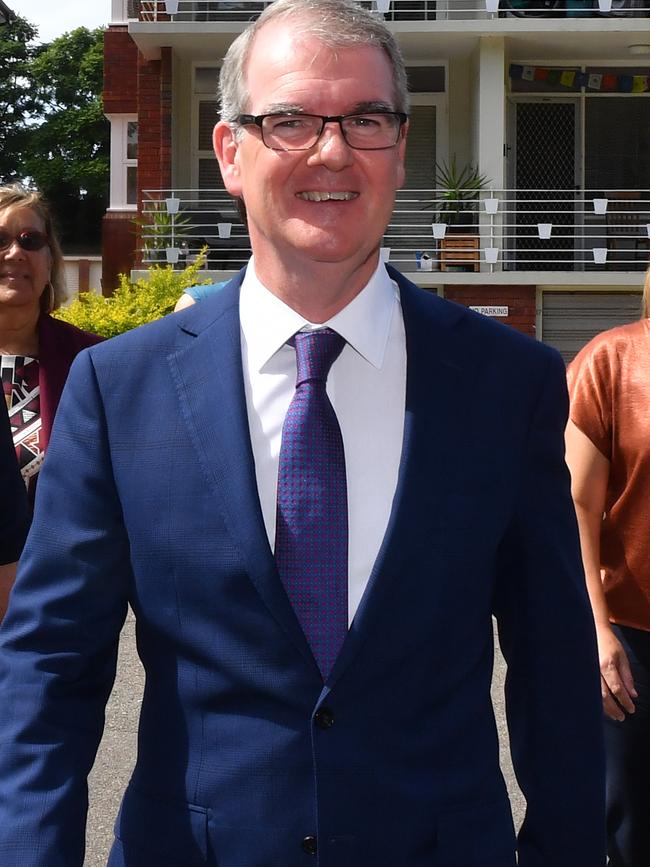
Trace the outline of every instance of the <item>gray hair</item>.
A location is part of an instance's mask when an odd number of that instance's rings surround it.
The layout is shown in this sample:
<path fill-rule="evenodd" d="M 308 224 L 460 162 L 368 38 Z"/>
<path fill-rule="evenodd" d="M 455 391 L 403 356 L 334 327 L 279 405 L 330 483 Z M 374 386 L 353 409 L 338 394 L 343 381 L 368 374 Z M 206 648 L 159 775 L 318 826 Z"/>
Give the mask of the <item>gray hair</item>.
<path fill-rule="evenodd" d="M 246 68 L 256 35 L 269 22 L 279 20 L 291 20 L 296 33 L 301 37 L 312 37 L 331 49 L 354 46 L 375 46 L 384 51 L 391 65 L 394 87 L 395 110 L 409 113 L 409 100 L 406 70 L 400 49 L 395 38 L 382 19 L 352 0 L 276 0 L 266 7 L 262 14 L 233 41 L 224 59 L 219 80 L 220 117 L 234 126 L 237 116 L 248 111 L 249 96 L 246 79 Z"/>

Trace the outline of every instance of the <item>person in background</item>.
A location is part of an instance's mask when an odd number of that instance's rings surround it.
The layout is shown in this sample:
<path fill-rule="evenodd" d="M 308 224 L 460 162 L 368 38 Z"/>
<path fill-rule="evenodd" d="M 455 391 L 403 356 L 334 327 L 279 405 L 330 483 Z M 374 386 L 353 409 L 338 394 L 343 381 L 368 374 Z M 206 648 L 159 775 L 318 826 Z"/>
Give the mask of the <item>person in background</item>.
<path fill-rule="evenodd" d="M 23 547 L 29 525 L 29 513 L 25 486 L 22 480 L 16 460 L 8 417 L 5 410 L 4 401 L 0 401 L 0 622 L 4 616 L 8 595 L 14 580 L 17 562 Z"/>
<path fill-rule="evenodd" d="M 62 252 L 54 230 L 50 210 L 40 194 L 17 185 L 0 187 L 0 359 L 3 389 L 19 464 L 32 504 L 34 499 L 35 483 L 49 440 L 56 410 L 71 363 L 81 349 L 100 342 L 102 338 L 55 319 L 50 315 L 65 299 L 64 268 Z"/>
<path fill-rule="evenodd" d="M 198 301 L 201 301 L 220 291 L 230 281 L 226 280 L 220 282 L 208 284 L 201 284 L 186 288 L 176 304 L 174 310 L 176 312 L 191 306 Z"/>
<path fill-rule="evenodd" d="M 648 806 L 650 768 L 650 318 L 650 269 L 644 283 L 642 320 L 597 334 L 580 352 L 567 369 L 572 408 L 566 434 L 567 460 L 572 475 L 572 491 L 578 517 L 584 566 L 597 631 L 607 757 L 607 818 L 609 867 L 648 867 L 650 863 L 650 826 Z"/>
<path fill-rule="evenodd" d="M 382 19 L 352 0 L 276 0 L 231 44 L 220 71 L 221 116 L 212 138 L 227 192 L 245 201 L 253 258 L 234 279 L 204 302 L 80 353 L 67 383 L 39 490 L 38 507 L 0 639 L 0 854 L 10 867 L 82 867 L 88 776 L 102 732 L 105 706 L 115 675 L 119 635 L 130 603 L 146 675 L 136 765 L 116 823 L 110 867 L 477 867 L 598 867 L 604 864 L 604 763 L 595 633 L 584 580 L 563 440 L 568 408 L 564 365 L 556 351 L 419 287 L 381 261 L 380 248 L 405 171 L 409 100 L 404 63 L 394 36 Z M 502 772 L 491 693 L 495 614 L 507 667 L 507 713 L 513 765 L 528 805 L 517 834 Z"/>
<path fill-rule="evenodd" d="M 33 507 L 36 482 L 48 444 L 56 410 L 72 360 L 82 348 L 98 343 L 102 339 L 55 319 L 50 314 L 64 299 L 64 265 L 60 245 L 54 231 L 50 211 L 40 194 L 17 185 L 0 186 L 0 369 L 4 401 L 7 407 L 17 463 L 27 491 L 30 507 Z M 11 568 L 6 568 L 3 582 L 3 599 L 11 583 Z M 21 505 L 17 501 L 15 510 L 20 513 Z M 3 490 L 3 497 L 10 496 Z"/>

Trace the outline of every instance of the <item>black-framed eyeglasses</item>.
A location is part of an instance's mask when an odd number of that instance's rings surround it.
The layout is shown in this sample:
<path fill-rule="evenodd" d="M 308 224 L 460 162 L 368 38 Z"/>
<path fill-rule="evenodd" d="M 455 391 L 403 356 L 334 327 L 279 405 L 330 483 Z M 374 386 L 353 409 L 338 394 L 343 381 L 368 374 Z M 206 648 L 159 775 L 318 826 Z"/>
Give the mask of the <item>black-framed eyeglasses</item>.
<path fill-rule="evenodd" d="M 49 244 L 47 236 L 39 231 L 35 230 L 24 230 L 14 235 L 0 229 L 0 251 L 4 251 L 10 248 L 15 241 L 22 250 L 30 252 L 38 251 Z"/>
<path fill-rule="evenodd" d="M 402 112 L 378 111 L 335 116 L 326 116 L 298 113 L 271 113 L 254 116 L 246 114 L 239 115 L 235 122 L 241 126 L 254 125 L 260 127 L 263 144 L 270 149 L 283 151 L 308 150 L 317 143 L 327 123 L 338 123 L 346 143 L 352 148 L 362 150 L 381 150 L 393 147 L 398 143 L 403 125 L 408 120 L 408 115 Z"/>

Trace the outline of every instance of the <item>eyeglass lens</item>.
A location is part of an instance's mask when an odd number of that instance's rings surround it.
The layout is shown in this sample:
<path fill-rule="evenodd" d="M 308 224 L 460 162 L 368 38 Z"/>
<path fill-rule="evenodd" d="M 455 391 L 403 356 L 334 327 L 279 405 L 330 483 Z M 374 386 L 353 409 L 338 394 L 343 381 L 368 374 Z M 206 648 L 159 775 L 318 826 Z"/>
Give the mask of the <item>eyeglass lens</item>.
<path fill-rule="evenodd" d="M 307 149 L 316 144 L 324 128 L 325 121 L 321 116 L 299 114 L 287 115 L 271 114 L 263 117 L 262 128 L 263 141 L 268 147 L 287 150 L 298 149 Z M 346 115 L 339 122 L 345 141 L 352 147 L 358 149 L 381 149 L 391 147 L 397 143 L 401 122 L 398 115 L 389 113 Z"/>
<path fill-rule="evenodd" d="M 16 241 L 19 247 L 24 250 L 30 252 L 38 251 L 48 244 L 47 236 L 35 230 L 25 230 L 14 236 L 6 232 L 0 231 L 0 250 L 6 250 Z"/>

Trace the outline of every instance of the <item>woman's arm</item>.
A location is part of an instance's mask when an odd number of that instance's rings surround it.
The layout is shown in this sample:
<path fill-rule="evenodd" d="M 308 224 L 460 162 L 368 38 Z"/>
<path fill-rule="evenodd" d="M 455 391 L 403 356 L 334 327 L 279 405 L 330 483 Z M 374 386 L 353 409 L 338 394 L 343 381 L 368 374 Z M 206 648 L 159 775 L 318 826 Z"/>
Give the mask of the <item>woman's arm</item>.
<path fill-rule="evenodd" d="M 184 292 L 180 297 L 176 304 L 174 308 L 174 313 L 191 306 L 196 303 L 194 298 L 190 295 Z"/>
<path fill-rule="evenodd" d="M 604 712 L 612 719 L 622 721 L 626 713 L 634 713 L 635 708 L 633 699 L 637 696 L 626 653 L 612 630 L 600 571 L 600 536 L 610 469 L 610 462 L 575 424 L 569 420 L 566 431 L 566 458 L 572 477 L 572 491 L 578 523 L 585 576 L 597 632 Z"/>

